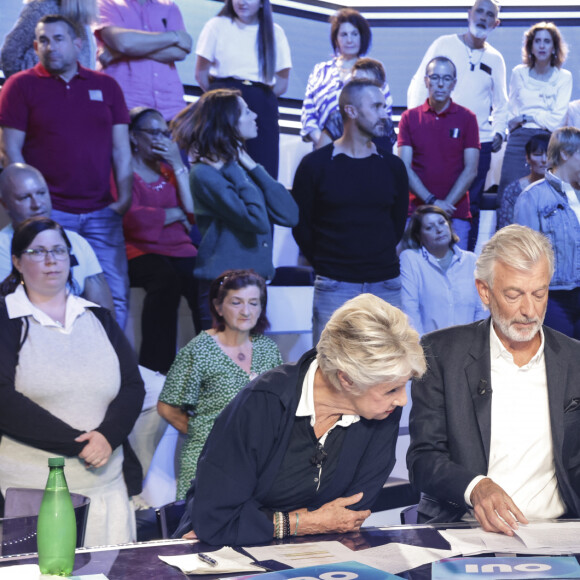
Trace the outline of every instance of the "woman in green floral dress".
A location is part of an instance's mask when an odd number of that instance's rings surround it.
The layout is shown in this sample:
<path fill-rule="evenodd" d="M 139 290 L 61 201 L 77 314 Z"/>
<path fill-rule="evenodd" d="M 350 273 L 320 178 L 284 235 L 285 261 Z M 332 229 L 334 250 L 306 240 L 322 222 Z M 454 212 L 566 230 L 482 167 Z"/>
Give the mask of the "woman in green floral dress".
<path fill-rule="evenodd" d="M 249 382 L 262 373 L 283 363 L 276 343 L 261 334 L 269 326 L 266 316 L 267 293 L 264 279 L 251 270 L 228 270 L 212 282 L 209 297 L 214 326 L 211 330 L 203 331 L 179 352 L 169 372 L 158 402 L 158 410 L 161 416 L 187 436 L 181 455 L 177 492 L 177 499 L 184 499 L 196 472 L 197 461 L 216 417 L 237 393 Z"/>

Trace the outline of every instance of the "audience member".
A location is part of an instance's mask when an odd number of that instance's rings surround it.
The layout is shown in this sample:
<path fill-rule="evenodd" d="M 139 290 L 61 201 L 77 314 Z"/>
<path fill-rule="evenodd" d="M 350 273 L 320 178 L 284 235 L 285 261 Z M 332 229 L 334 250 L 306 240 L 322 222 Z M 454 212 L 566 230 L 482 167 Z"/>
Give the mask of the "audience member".
<path fill-rule="evenodd" d="M 89 70 L 76 63 L 81 42 L 74 25 L 65 16 L 42 17 L 36 28 L 35 49 L 41 62 L 33 68 L 16 74 L 6 81 L 0 93 L 0 145 L 7 163 L 26 162 L 40 170 L 48 183 L 53 207 L 52 217 L 64 227 L 83 235 L 94 249 L 113 295 L 117 321 L 123 329 L 126 320 L 128 296 L 127 260 L 125 253 L 121 215 L 130 207 L 132 178 L 131 157 L 127 126 L 129 119 L 122 93 L 117 83 L 106 75 Z M 112 168 L 119 199 L 113 200 L 110 185 Z"/>
<path fill-rule="evenodd" d="M 570 72 L 561 68 L 566 59 L 568 48 L 558 28 L 553 23 L 541 22 L 534 25 L 525 32 L 522 52 L 523 64 L 516 66 L 512 71 L 509 95 L 509 128 L 510 132 L 502 166 L 500 183 L 498 189 L 498 198 L 500 205 L 505 188 L 511 183 L 527 174 L 525 154 L 525 145 L 532 136 L 541 132 L 548 133 L 562 126 L 565 121 L 572 90 L 572 76 Z"/>
<path fill-rule="evenodd" d="M 50 217 L 51 211 L 51 202 L 48 187 L 41 173 L 32 166 L 21 163 L 14 163 L 3 170 L 0 174 L 0 201 L 12 222 L 0 231 L 0 282 L 10 274 L 12 267 L 11 246 L 14 229 L 25 220 L 35 216 Z M 71 244 L 71 259 L 72 275 L 80 295 L 94 303 L 109 309 L 114 314 L 114 306 L 111 293 L 97 258 L 89 243 L 75 232 L 64 230 Z"/>
<path fill-rule="evenodd" d="M 476 285 L 482 300 L 490 311 L 491 319 L 425 334 L 422 341 L 427 358 L 427 373 L 412 384 L 412 406 L 409 424 L 411 439 L 407 460 L 411 482 L 422 495 L 418 508 L 419 522 L 450 522 L 474 517 L 485 530 L 513 535 L 519 524 L 531 520 L 576 517 L 580 514 L 580 473 L 576 459 L 580 450 L 580 426 L 573 414 L 580 399 L 580 344 L 542 325 L 548 299 L 548 288 L 554 267 L 554 254 L 547 238 L 528 228 L 511 225 L 499 230 L 484 247 L 476 265 Z"/>
<path fill-rule="evenodd" d="M 24 4 L 17 20 L 12 29 L 6 36 L 0 52 L 0 65 L 6 78 L 18 72 L 34 67 L 38 62 L 38 57 L 34 48 L 35 28 L 40 18 L 47 15 L 62 14 L 75 23 L 79 30 L 79 35 L 82 41 L 79 54 L 79 61 L 85 68 L 95 68 L 95 49 L 91 27 L 97 20 L 96 0 L 24 0 Z"/>
<path fill-rule="evenodd" d="M 342 88 L 354 75 L 354 66 L 360 57 L 366 54 L 370 49 L 372 34 L 368 22 L 358 11 L 348 8 L 343 8 L 330 17 L 331 26 L 330 39 L 335 57 L 330 60 L 317 64 L 309 77 L 302 109 L 301 119 L 302 123 L 301 135 L 305 141 L 312 141 L 316 150 L 339 138 L 343 132 L 342 118 L 339 109 L 339 98 Z M 385 77 L 381 83 L 389 117 L 392 113 L 392 97 Z"/>
<path fill-rule="evenodd" d="M 457 79 L 453 94 L 453 101 L 476 114 L 481 145 L 477 175 L 470 188 L 470 206 L 472 217 L 468 249 L 473 250 L 477 242 L 479 226 L 479 215 L 481 199 L 491 161 L 491 153 L 500 150 L 506 133 L 507 121 L 506 67 L 502 55 L 486 41 L 488 36 L 499 24 L 499 2 L 495 0 L 476 0 L 468 13 L 468 30 L 461 34 L 444 35 L 436 39 L 427 51 L 409 86 L 407 98 L 408 109 L 420 106 L 428 96 L 423 79 L 426 66 L 435 56 L 445 56 L 453 62 L 457 69 Z"/>
<path fill-rule="evenodd" d="M 99 46 L 98 60 L 102 70 L 117 80 L 123 91 L 129 109 L 140 106 L 157 109 L 168 122 L 184 107 L 184 90 L 174 63 L 184 60 L 192 49 L 192 38 L 187 32 L 178 6 L 171 0 L 98 0 L 99 20 L 95 33 Z"/>
<path fill-rule="evenodd" d="M 344 533 L 358 530 L 366 518 L 395 463 L 395 449 L 402 407 L 407 401 L 405 386 L 411 376 L 421 376 L 425 370 L 425 361 L 416 333 L 400 311 L 375 296 L 364 294 L 349 301 L 335 312 L 323 332 L 316 350 L 309 351 L 296 363 L 284 365 L 264 374 L 240 392 L 216 420 L 198 464 L 196 477 L 188 493 L 186 513 L 176 535 L 192 530 L 202 541 L 216 545 L 244 545 L 267 542 L 277 538 L 325 533 Z"/>
<path fill-rule="evenodd" d="M 400 256 L 402 288 L 402 310 L 408 315 L 413 326 L 421 334 L 459 324 L 466 324 L 487 317 L 474 284 L 475 254 L 461 249 L 457 246 L 458 238 L 453 230 L 452 221 L 446 213 L 437 206 L 426 205 L 418 208 L 411 217 L 405 232 L 402 243 L 403 250 Z"/>
<path fill-rule="evenodd" d="M 457 77 L 454 63 L 446 57 L 435 57 L 426 65 L 424 81 L 428 91 L 428 97 L 424 104 L 404 112 L 400 122 L 398 139 L 399 155 L 407 168 L 411 193 L 411 204 L 414 209 L 422 204 L 436 205 L 450 215 L 462 249 L 467 249 L 470 226 L 470 207 L 469 188 L 477 174 L 479 147 L 477 120 L 472 112 L 452 101 L 451 94 L 455 86 Z"/>
<path fill-rule="evenodd" d="M 167 125 L 159 111 L 144 107 L 131 109 L 129 130 L 133 157 L 133 181 L 132 204 L 123 221 L 131 287 L 143 287 L 146 292 L 141 318 L 141 343 L 139 363 L 147 368 L 166 374 L 175 358 L 177 347 L 177 320 L 181 295 L 185 297 L 191 310 L 195 328 L 200 329 L 197 299 L 197 286 L 193 276 L 197 252 L 189 236 L 193 215 L 193 202 L 189 185 L 188 172 L 182 161 L 178 146 L 171 138 Z"/>
<path fill-rule="evenodd" d="M 171 369 L 159 399 L 158 408 L 159 414 L 187 437 L 181 456 L 176 499 L 184 499 L 196 472 L 196 467 L 203 447 L 217 416 L 245 385 L 266 371 L 283 364 L 276 343 L 262 334 L 269 326 L 266 315 L 267 293 L 264 279 L 250 270 L 228 270 L 211 283 L 209 300 L 213 321 L 213 329 L 202 332 L 180 351 Z"/>
<path fill-rule="evenodd" d="M 580 129 L 580 100 L 574 100 L 569 103 L 565 126 L 572 126 Z"/>
<path fill-rule="evenodd" d="M 498 208 L 496 212 L 497 220 L 497 230 L 514 223 L 514 210 L 516 202 L 520 194 L 530 185 L 544 178 L 548 165 L 547 151 L 550 138 L 550 133 L 537 133 L 525 144 L 526 162 L 530 170 L 529 174 L 509 184 L 504 191 Z"/>
<path fill-rule="evenodd" d="M 527 188 L 519 197 L 515 205 L 514 216 L 515 222 L 541 232 L 549 239 L 556 255 L 555 271 L 550 283 L 550 292 L 546 314 L 546 325 L 576 339 L 580 339 L 580 206 L 576 192 L 580 189 L 579 161 L 580 157 L 580 130 L 572 127 L 564 127 L 553 132 L 548 147 L 548 169 L 545 173 L 545 178 Z"/>
<path fill-rule="evenodd" d="M 340 95 L 339 104 L 344 126 L 344 134 L 334 142 L 305 156 L 296 171 L 292 193 L 300 208 L 300 219 L 293 232 L 297 244 L 316 272 L 313 306 L 313 343 L 317 343 L 323 328 L 333 312 L 348 299 L 367 291 L 374 294 L 396 306 L 400 306 L 400 273 L 396 247 L 403 234 L 408 205 L 408 179 L 403 163 L 395 156 L 376 147 L 372 140 L 376 136 L 383 136 L 388 115 L 383 93 L 377 84 L 367 79 L 354 79 L 345 85 Z"/>
<path fill-rule="evenodd" d="M 207 330 L 213 325 L 209 311 L 208 292 L 211 281 L 228 269 L 252 269 L 266 279 L 272 279 L 274 272 L 272 260 L 272 224 L 292 227 L 298 222 L 298 208 L 285 187 L 271 177 L 265 169 L 254 161 L 245 148 L 245 142 L 257 135 L 256 113 L 251 110 L 237 90 L 217 89 L 205 93 L 195 105 L 187 107 L 172 123 L 173 134 L 182 149 L 189 151 L 197 161 L 191 169 L 190 179 L 197 221 L 202 238 L 198 251 L 195 275 L 199 282 L 199 299 L 202 319 L 201 328 Z"/>
<path fill-rule="evenodd" d="M 232 0 L 225 0 L 225 4 L 217 16 L 209 20 L 202 30 L 196 48 L 197 59 L 195 77 L 203 91 L 220 88 L 237 89 L 250 109 L 258 114 L 258 131 L 246 145 L 250 156 L 263 166 L 274 179 L 278 178 L 279 156 L 278 97 L 287 91 L 290 70 L 292 65 L 289 44 L 282 28 L 273 22 L 270 0 L 251 0 L 244 3 Z"/>
<path fill-rule="evenodd" d="M 122 472 L 123 452 L 121 445 L 131 430 L 141 410 L 144 391 L 134 354 L 124 335 L 107 310 L 79 298 L 71 291 L 70 256 L 71 245 L 62 229 L 56 222 L 43 217 L 36 217 L 25 221 L 16 228 L 12 243 L 13 270 L 0 287 L 0 335 L 2 363 L 0 367 L 1 398 L 0 411 L 0 484 L 3 493 L 9 487 L 43 488 L 46 482 L 47 459 L 55 455 L 66 455 L 66 476 L 70 490 L 91 497 L 85 540 L 87 546 L 125 543 L 135 540 L 135 522 Z"/>

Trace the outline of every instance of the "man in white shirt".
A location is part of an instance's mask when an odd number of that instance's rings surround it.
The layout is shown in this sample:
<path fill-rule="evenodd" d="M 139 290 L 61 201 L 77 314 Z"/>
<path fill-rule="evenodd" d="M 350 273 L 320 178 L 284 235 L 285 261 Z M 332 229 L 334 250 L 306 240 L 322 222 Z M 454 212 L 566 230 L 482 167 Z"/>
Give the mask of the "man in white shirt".
<path fill-rule="evenodd" d="M 4 169 L 0 175 L 0 202 L 12 222 L 0 231 L 0 281 L 5 279 L 12 271 L 11 245 L 14 228 L 27 219 L 36 216 L 50 217 L 52 208 L 48 187 L 41 173 L 35 168 L 24 163 L 13 163 Z M 65 230 L 71 244 L 74 258 L 72 265 L 73 278 L 78 286 L 78 291 L 88 300 L 109 309 L 114 314 L 114 306 L 110 290 L 94 251 L 86 240 L 76 232 Z"/>
<path fill-rule="evenodd" d="M 506 68 L 503 56 L 486 41 L 487 37 L 499 24 L 499 3 L 495 0 L 475 0 L 473 7 L 468 11 L 468 30 L 461 34 L 444 35 L 436 39 L 427 50 L 409 86 L 407 96 L 407 107 L 411 109 L 422 105 L 427 97 L 427 92 L 423 79 L 427 63 L 436 56 L 445 56 L 453 62 L 457 69 L 457 81 L 452 95 L 454 102 L 469 109 L 476 115 L 479 125 L 481 148 L 477 177 L 470 187 L 470 201 L 473 218 L 468 247 L 472 251 L 477 240 L 480 202 L 491 160 L 491 153 L 499 151 L 506 134 L 507 125 L 508 101 L 506 87 Z"/>
<path fill-rule="evenodd" d="M 429 369 L 424 378 L 413 382 L 410 424 L 411 443 L 407 457 L 411 483 L 423 493 L 418 509 L 418 521 L 452 522 L 473 515 L 485 530 L 513 535 L 519 524 L 532 519 L 550 519 L 565 516 L 578 517 L 580 511 L 580 343 L 542 325 L 546 311 L 549 284 L 554 270 L 554 254 L 547 237 L 525 226 L 513 225 L 498 231 L 484 247 L 476 265 L 476 286 L 483 303 L 489 308 L 491 316 L 488 320 L 429 333 L 423 339 Z"/>

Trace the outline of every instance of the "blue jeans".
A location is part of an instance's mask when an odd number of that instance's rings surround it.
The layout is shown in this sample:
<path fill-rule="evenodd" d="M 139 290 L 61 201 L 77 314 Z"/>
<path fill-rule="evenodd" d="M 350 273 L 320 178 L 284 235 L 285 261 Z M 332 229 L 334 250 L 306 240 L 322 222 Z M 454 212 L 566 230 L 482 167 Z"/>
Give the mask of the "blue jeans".
<path fill-rule="evenodd" d="M 313 311 L 313 346 L 317 344 L 321 333 L 334 311 L 350 299 L 364 293 L 376 295 L 397 308 L 401 308 L 401 281 L 400 277 L 372 283 L 356 283 L 344 282 L 317 275 L 314 284 Z"/>
<path fill-rule="evenodd" d="M 476 178 L 469 188 L 470 202 L 470 210 L 472 215 L 471 226 L 471 230 L 469 233 L 469 243 L 466 249 L 473 251 L 477 243 L 479 228 L 480 208 L 488 171 L 490 170 L 492 151 L 492 142 L 481 143 L 478 167 L 478 172 Z"/>
<path fill-rule="evenodd" d="M 123 330 L 127 320 L 129 296 L 129 287 L 128 270 L 121 216 L 109 208 L 105 208 L 93 212 L 82 214 L 74 214 L 57 210 L 52 211 L 51 217 L 63 227 L 76 232 L 82 236 L 88 241 L 95 252 L 102 268 L 103 272 L 111 291 L 115 306 L 116 321 Z"/>
<path fill-rule="evenodd" d="M 467 250 L 468 246 L 468 239 L 470 231 L 471 226 L 470 221 L 466 219 L 452 218 L 453 228 L 455 232 L 459 237 L 459 242 L 457 242 L 457 246 L 463 250 Z"/>
<path fill-rule="evenodd" d="M 575 288 L 571 290 L 549 290 L 548 302 L 545 319 L 545 325 L 575 339 L 580 339 L 580 288 Z"/>

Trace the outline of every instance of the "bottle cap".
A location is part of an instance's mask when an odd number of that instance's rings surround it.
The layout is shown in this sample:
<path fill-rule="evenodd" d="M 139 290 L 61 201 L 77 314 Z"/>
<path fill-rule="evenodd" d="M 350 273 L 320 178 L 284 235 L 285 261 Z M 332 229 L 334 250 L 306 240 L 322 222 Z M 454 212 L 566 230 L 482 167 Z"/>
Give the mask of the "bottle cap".
<path fill-rule="evenodd" d="M 62 457 L 56 457 L 54 458 L 49 458 L 48 461 L 48 466 L 51 467 L 63 467 L 65 463 L 64 458 Z"/>

